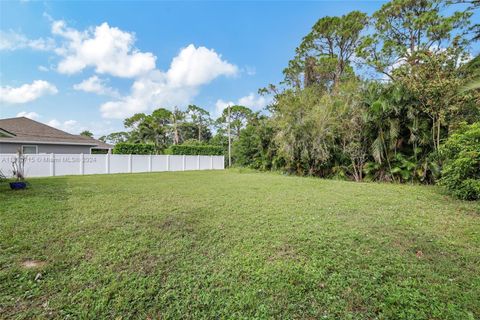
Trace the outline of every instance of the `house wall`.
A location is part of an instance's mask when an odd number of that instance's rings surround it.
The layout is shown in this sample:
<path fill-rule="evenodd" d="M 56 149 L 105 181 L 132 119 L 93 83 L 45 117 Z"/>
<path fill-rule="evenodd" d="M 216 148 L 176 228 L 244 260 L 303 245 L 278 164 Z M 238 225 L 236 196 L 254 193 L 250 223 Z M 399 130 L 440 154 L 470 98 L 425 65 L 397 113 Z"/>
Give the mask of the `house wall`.
<path fill-rule="evenodd" d="M 78 154 L 82 153 L 86 154 L 90 154 L 90 150 L 91 146 L 73 145 L 66 145 L 44 144 L 28 144 L 6 143 L 0 143 L 0 154 L 11 154 L 16 153 L 19 148 L 23 145 L 36 145 L 39 154 L 44 153 L 69 154 Z"/>

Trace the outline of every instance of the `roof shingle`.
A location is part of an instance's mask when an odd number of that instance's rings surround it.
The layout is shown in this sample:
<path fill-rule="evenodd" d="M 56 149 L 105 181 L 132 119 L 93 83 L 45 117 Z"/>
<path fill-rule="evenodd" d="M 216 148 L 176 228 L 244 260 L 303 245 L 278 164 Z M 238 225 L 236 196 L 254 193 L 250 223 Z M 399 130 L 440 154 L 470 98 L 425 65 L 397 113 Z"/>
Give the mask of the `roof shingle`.
<path fill-rule="evenodd" d="M 25 117 L 0 119 L 0 128 L 14 135 L 10 137 L 0 137 L 0 142 L 13 143 L 44 143 L 61 144 L 88 145 L 93 147 L 97 146 L 100 148 L 112 148 L 112 146 L 92 138 L 71 134 L 30 119 Z"/>

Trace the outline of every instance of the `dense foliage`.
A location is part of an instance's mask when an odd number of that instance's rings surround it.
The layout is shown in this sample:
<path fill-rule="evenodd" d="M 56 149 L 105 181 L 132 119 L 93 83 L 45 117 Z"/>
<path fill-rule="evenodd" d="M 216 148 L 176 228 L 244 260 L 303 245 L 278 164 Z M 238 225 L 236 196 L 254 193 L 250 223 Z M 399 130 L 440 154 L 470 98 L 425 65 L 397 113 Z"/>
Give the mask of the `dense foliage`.
<path fill-rule="evenodd" d="M 455 133 L 450 136 L 440 150 L 444 162 L 441 181 L 440 179 L 441 184 L 445 185 L 448 190 L 459 198 L 467 200 L 480 200 L 480 122 L 468 126 L 464 126 Z"/>
<path fill-rule="evenodd" d="M 155 145 L 151 144 L 143 143 L 128 143 L 122 142 L 116 144 L 113 150 L 114 155 L 115 154 L 137 154 L 141 155 L 150 154 L 155 154 L 156 152 Z"/>
<path fill-rule="evenodd" d="M 224 155 L 228 155 L 228 131 L 233 143 L 233 164 L 264 170 L 280 170 L 291 174 L 355 180 L 432 183 L 438 181 L 442 173 L 442 162 L 439 156 L 440 147 L 462 123 L 470 124 L 480 121 L 480 60 L 478 56 L 472 59 L 471 42 L 478 40 L 478 24 L 471 26 L 472 14 L 480 5 L 480 1 L 469 2 L 441 0 L 391 0 L 370 16 L 356 10 L 340 17 L 323 17 L 314 24 L 311 31 L 302 40 L 284 72 L 284 80 L 278 85 L 271 85 L 258 91 L 272 98 L 271 104 L 262 112 L 256 113 L 244 106 L 236 105 L 224 110 L 215 121 L 207 111 L 195 105 L 188 106 L 184 111 L 159 108 L 151 114 L 137 114 L 123 121 L 128 132 L 113 133 L 102 139 L 110 142 L 153 143 L 158 154 L 193 139 L 200 143 L 221 147 Z"/>
<path fill-rule="evenodd" d="M 227 107 L 216 120 L 212 119 L 208 111 L 194 105 L 189 105 L 184 112 L 175 107 L 173 111 L 162 108 L 155 109 L 151 114 L 139 113 L 124 120 L 124 127 L 130 131 L 120 132 L 115 132 L 100 138 L 100 140 L 116 145 L 117 153 L 132 153 L 147 152 L 143 147 L 146 143 L 148 146 L 148 153 L 154 153 L 196 155 L 226 155 L 228 151 L 228 129 L 230 125 L 232 140 L 237 140 L 241 132 L 255 115 L 248 107 L 236 105 L 230 106 L 230 115 Z M 134 145 L 140 145 L 139 150 L 135 149 Z M 212 136 L 212 129 L 216 130 L 216 134 Z"/>
<path fill-rule="evenodd" d="M 341 17 L 326 17 L 319 20 L 297 48 L 295 56 L 284 71 L 285 79 L 279 86 L 273 85 L 260 91 L 274 95 L 274 102 L 269 106 L 270 116 L 250 121 L 235 143 L 235 155 L 237 163 L 259 169 L 279 169 L 293 174 L 359 180 L 433 183 L 441 176 L 442 162 L 437 155 L 441 145 L 462 123 L 472 123 L 480 120 L 480 92 L 478 88 L 478 56 L 469 62 L 470 18 L 478 2 L 457 8 L 450 2 L 438 0 L 423 1 L 393 0 L 369 17 L 359 12 L 353 12 Z M 476 179 L 469 170 L 464 179 Z M 444 170 L 449 173 L 449 168 L 446 163 Z M 367 32 L 367 26 L 374 32 Z"/>
<path fill-rule="evenodd" d="M 223 155 L 224 151 L 221 146 L 205 145 L 192 145 L 187 144 L 183 145 L 173 145 L 166 149 L 164 153 L 174 155 Z"/>
<path fill-rule="evenodd" d="M 153 144 L 155 153 L 163 153 L 169 146 L 182 144 L 188 141 L 193 140 L 203 144 L 209 144 L 220 145 L 214 141 L 221 141 L 221 138 L 214 139 L 211 129 L 212 125 L 219 127 L 221 132 L 223 132 L 221 128 L 225 126 L 226 119 L 221 117 L 215 121 L 211 119 L 209 112 L 204 109 L 194 105 L 189 105 L 184 112 L 175 107 L 173 111 L 162 108 L 155 109 L 151 114 L 138 113 L 124 120 L 124 126 L 129 131 L 121 132 L 115 132 L 100 138 L 101 141 L 107 142 L 113 144 L 125 143 L 138 144 Z M 249 108 L 245 108 L 250 112 Z"/>

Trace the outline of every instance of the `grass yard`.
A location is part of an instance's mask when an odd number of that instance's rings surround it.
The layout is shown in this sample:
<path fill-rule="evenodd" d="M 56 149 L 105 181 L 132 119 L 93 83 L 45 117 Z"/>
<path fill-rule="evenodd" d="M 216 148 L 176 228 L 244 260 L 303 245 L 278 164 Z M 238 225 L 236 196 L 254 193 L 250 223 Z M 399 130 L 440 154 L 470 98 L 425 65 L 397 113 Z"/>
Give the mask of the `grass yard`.
<path fill-rule="evenodd" d="M 12 192 L 3 184 L 0 188 L 0 318 L 30 319 L 37 318 L 132 319 L 198 318 L 362 319 L 480 319 L 480 204 L 455 200 L 434 187 L 379 184 L 366 184 L 237 171 L 202 171 L 120 175 L 74 176 L 30 180 L 33 186 L 25 192 Z"/>

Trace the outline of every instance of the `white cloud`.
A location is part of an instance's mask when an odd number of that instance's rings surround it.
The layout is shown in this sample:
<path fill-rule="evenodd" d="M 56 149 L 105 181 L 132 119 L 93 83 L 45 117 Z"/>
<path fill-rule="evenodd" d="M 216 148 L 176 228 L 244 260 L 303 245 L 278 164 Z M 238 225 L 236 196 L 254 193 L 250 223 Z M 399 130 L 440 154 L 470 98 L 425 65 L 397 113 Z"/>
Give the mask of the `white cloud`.
<path fill-rule="evenodd" d="M 102 116 L 108 118 L 123 118 L 138 112 L 144 112 L 157 107 L 170 107 L 189 104 L 198 93 L 201 86 L 207 84 L 219 76 L 229 76 L 234 75 L 238 72 L 238 68 L 234 65 L 222 60 L 220 55 L 213 50 L 202 47 L 197 48 L 192 44 L 181 50 L 179 54 L 173 59 L 168 71 L 164 72 L 157 70 L 150 72 L 149 74 L 139 78 L 133 83 L 130 95 L 121 98 L 115 101 L 109 101 L 101 106 Z"/>
<path fill-rule="evenodd" d="M 60 73 L 71 74 L 77 73 L 88 67 L 94 67 L 96 72 L 102 74 L 108 74 L 119 77 L 129 78 L 138 76 L 154 69 L 156 57 L 151 52 L 140 52 L 134 47 L 135 35 L 132 33 L 125 32 L 115 27 L 111 27 L 106 23 L 81 32 L 72 28 L 69 28 L 64 21 L 54 21 L 52 24 L 52 33 L 65 39 L 66 41 L 62 47 L 56 49 L 55 52 L 63 58 L 58 65 L 57 69 Z"/>
<path fill-rule="evenodd" d="M 15 116 L 20 117 L 25 117 L 33 120 L 36 119 L 37 119 L 41 116 L 35 112 L 31 112 L 21 111 L 23 112 L 20 112 Z"/>
<path fill-rule="evenodd" d="M 95 75 L 85 80 L 80 83 L 74 85 L 73 88 L 76 90 L 87 92 L 94 93 L 101 95 L 107 95 L 115 97 L 119 96 L 118 91 L 106 85 L 107 80 L 102 79 Z"/>
<path fill-rule="evenodd" d="M 236 66 L 229 63 L 221 59 L 221 55 L 218 54 L 213 50 L 202 47 L 195 48 L 193 44 L 190 45 L 182 49 L 178 55 L 173 59 L 170 68 L 167 73 L 169 83 L 173 86 L 190 86 L 194 87 L 208 83 L 217 77 L 223 75 L 229 76 L 237 74 L 238 70 Z"/>
<path fill-rule="evenodd" d="M 253 93 L 250 93 L 249 95 L 242 97 L 235 102 L 231 101 L 225 101 L 221 99 L 218 99 L 215 104 L 215 108 L 216 116 L 220 116 L 225 108 L 229 107 L 227 106 L 239 105 L 247 107 L 254 111 L 259 111 L 266 107 L 272 101 L 271 97 L 260 96 Z"/>
<path fill-rule="evenodd" d="M 110 96 L 114 98 L 99 107 L 104 118 L 123 118 L 138 112 L 144 112 L 161 106 L 166 107 L 183 106 L 192 102 L 193 98 L 199 93 L 201 87 L 221 76 L 235 76 L 240 72 L 239 68 L 225 60 L 215 50 L 200 46 L 196 47 L 192 44 L 181 49 L 176 57 L 172 59 L 169 69 L 164 71 L 155 68 L 156 56 L 149 52 L 142 52 L 134 46 L 135 42 L 135 34 L 112 27 L 106 23 L 83 30 L 78 30 L 69 26 L 63 20 L 55 21 L 47 16 L 51 22 L 51 32 L 58 44 L 53 50 L 61 59 L 55 67 L 38 66 L 39 71 L 45 71 L 55 69 L 62 74 L 73 74 L 81 72 L 85 69 L 92 67 L 97 74 L 75 85 L 74 89 Z M 28 87 L 13 88 L 9 87 L 2 88 L 2 100 L 14 103 L 21 103 L 33 100 L 42 94 L 58 92 L 54 86 L 48 87 L 47 82 L 39 83 L 35 82 L 28 86 L 43 87 L 36 90 L 34 95 L 14 94 L 20 90 L 27 91 Z M 120 96 L 118 91 L 108 86 L 105 80 L 101 78 L 99 74 L 106 74 L 117 77 L 130 78 L 134 79 L 129 95 Z M 28 46 L 41 48 L 41 41 L 33 42 Z M 12 47 L 9 43 L 4 47 Z"/>
<path fill-rule="evenodd" d="M 76 120 L 67 120 L 62 122 L 57 120 L 58 119 L 53 119 L 49 121 L 48 120 L 47 125 L 67 132 L 74 132 L 77 130 L 75 130 L 78 123 Z"/>
<path fill-rule="evenodd" d="M 24 35 L 20 33 L 11 30 L 9 31 L 0 31 L 0 50 L 6 50 L 11 51 L 28 48 L 33 50 L 44 51 L 49 51 L 55 49 L 55 43 L 53 39 L 49 38 L 45 39 L 43 38 L 33 39 L 29 39 Z"/>
<path fill-rule="evenodd" d="M 36 80 L 29 84 L 25 84 L 19 87 L 4 86 L 0 87 L 0 102 L 15 104 L 27 103 L 35 100 L 45 95 L 50 94 L 56 94 L 58 91 L 56 87 L 52 84 L 46 81 L 42 80 Z"/>
<path fill-rule="evenodd" d="M 255 95 L 254 93 L 250 93 L 250 94 L 239 99 L 237 104 L 240 105 L 245 106 L 255 111 L 258 111 L 262 109 L 268 105 L 271 101 L 272 100 L 268 97 Z"/>
<path fill-rule="evenodd" d="M 221 99 L 218 99 L 215 104 L 215 117 L 218 117 L 222 114 L 223 110 L 230 106 L 236 105 L 236 103 L 232 101 L 225 101 Z"/>
<path fill-rule="evenodd" d="M 48 125 L 69 133 L 74 134 L 78 134 L 83 131 L 87 130 L 93 133 L 95 137 L 99 137 L 113 132 L 122 130 L 121 125 L 120 127 L 113 125 L 110 121 L 106 120 L 100 121 L 94 121 L 86 123 L 81 123 L 75 120 L 60 121 L 54 118 L 45 123 Z"/>

